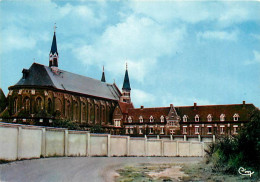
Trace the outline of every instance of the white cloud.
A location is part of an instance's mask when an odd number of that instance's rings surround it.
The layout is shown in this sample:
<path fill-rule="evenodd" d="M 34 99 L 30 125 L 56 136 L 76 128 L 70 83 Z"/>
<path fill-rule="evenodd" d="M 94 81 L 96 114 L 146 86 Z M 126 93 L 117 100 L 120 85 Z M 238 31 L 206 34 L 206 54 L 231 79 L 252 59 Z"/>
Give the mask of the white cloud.
<path fill-rule="evenodd" d="M 196 23 L 204 21 L 213 21 L 217 23 L 223 27 L 229 26 L 235 23 L 243 22 L 249 20 L 258 20 L 259 22 L 260 17 L 256 15 L 259 10 L 259 3 L 255 2 L 246 2 L 248 3 L 239 2 L 213 1 L 215 2 L 203 1 L 157 1 L 150 2 L 142 1 L 131 1 L 130 6 L 135 13 L 147 16 L 155 19 L 160 22 L 172 22 L 181 21 L 189 23 Z"/>
<path fill-rule="evenodd" d="M 112 72 L 117 75 L 122 73 L 122 68 L 127 60 L 129 63 L 129 68 L 135 73 L 131 78 L 141 82 L 143 81 L 145 76 L 157 65 L 157 59 L 161 56 L 169 55 L 181 48 L 182 44 L 181 43 L 186 33 L 185 27 L 173 28 L 169 30 L 163 26 L 148 18 L 139 18 L 135 16 L 129 16 L 126 20 L 113 26 L 109 26 L 93 45 L 82 45 L 74 49 L 75 54 L 79 60 L 88 65 L 98 65 L 100 66 L 105 65 L 107 70 Z"/>
<path fill-rule="evenodd" d="M 259 52 L 255 50 L 253 52 L 254 56 L 252 60 L 248 60 L 244 63 L 247 65 L 256 64 L 256 63 L 260 63 L 260 52 Z"/>
<path fill-rule="evenodd" d="M 132 94 L 131 98 L 132 96 L 132 101 L 135 105 L 135 107 L 137 107 L 144 104 L 150 104 L 148 105 L 152 104 L 155 100 L 155 96 L 142 90 L 136 89 L 132 89 L 131 94 L 132 92 L 131 96 Z"/>
<path fill-rule="evenodd" d="M 232 41 L 236 41 L 238 37 L 238 32 L 236 31 L 231 32 L 219 31 L 204 31 L 206 32 L 201 32 L 197 33 L 197 38 L 200 39 L 208 39 L 223 40 Z"/>

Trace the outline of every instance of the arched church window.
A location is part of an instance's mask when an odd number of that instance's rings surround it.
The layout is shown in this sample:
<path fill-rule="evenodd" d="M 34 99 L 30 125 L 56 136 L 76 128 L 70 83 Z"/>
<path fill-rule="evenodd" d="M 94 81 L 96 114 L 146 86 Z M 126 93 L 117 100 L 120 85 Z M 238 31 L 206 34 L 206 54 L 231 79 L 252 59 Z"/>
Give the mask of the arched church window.
<path fill-rule="evenodd" d="M 18 110 L 18 98 L 15 98 L 13 104 L 13 113 L 15 114 Z"/>
<path fill-rule="evenodd" d="M 76 121 L 78 120 L 78 104 L 79 103 L 75 102 L 74 106 L 73 109 L 74 107 L 73 114 L 73 120 Z"/>
<path fill-rule="evenodd" d="M 50 115 L 52 111 L 52 102 L 50 98 L 48 100 L 48 106 L 47 104 L 48 108 L 47 106 L 47 111 Z"/>
<path fill-rule="evenodd" d="M 37 97 L 36 102 L 36 111 L 39 112 L 42 108 L 42 101 L 41 97 Z"/>
<path fill-rule="evenodd" d="M 70 114 L 71 116 L 70 111 L 71 105 L 69 100 L 67 100 L 66 105 L 66 116 L 69 120 L 70 118 Z"/>
<path fill-rule="evenodd" d="M 86 121 L 86 104 L 84 102 L 82 105 L 82 120 L 85 121 Z"/>
<path fill-rule="evenodd" d="M 26 97 L 24 100 L 24 108 L 26 112 L 30 113 L 30 101 L 29 97 Z"/>

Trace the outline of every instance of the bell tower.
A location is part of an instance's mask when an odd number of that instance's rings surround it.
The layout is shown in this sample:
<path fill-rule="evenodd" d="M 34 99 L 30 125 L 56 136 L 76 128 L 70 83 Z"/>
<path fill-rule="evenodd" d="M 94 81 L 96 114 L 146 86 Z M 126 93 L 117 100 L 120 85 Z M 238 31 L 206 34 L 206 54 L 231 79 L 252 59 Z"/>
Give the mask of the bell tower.
<path fill-rule="evenodd" d="M 56 24 L 55 22 L 54 28 L 54 32 L 52 44 L 49 56 L 49 66 L 52 70 L 53 72 L 57 72 L 58 70 L 58 61 L 59 57 L 57 48 L 56 35 Z"/>
<path fill-rule="evenodd" d="M 120 99 L 121 102 L 131 103 L 131 94 L 130 96 L 131 92 L 130 82 L 129 80 L 128 71 L 127 62 L 126 64 L 126 68 L 124 80 L 122 90 L 122 95 Z"/>

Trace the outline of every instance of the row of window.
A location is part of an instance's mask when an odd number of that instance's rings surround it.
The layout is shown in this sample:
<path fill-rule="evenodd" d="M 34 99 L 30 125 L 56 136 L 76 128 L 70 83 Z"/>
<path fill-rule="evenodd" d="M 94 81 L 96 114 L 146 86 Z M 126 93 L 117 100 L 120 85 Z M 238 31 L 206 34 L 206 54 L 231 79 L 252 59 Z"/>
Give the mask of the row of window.
<path fill-rule="evenodd" d="M 128 128 L 126 128 L 125 131 L 126 134 L 133 134 L 134 132 L 134 128 L 132 127 Z M 149 127 L 148 133 L 150 134 L 154 134 L 154 128 L 153 127 Z M 140 134 L 144 134 L 144 129 L 141 127 L 139 127 L 138 133 Z M 160 129 L 160 134 L 164 134 L 164 126 L 161 126 Z"/>
<path fill-rule="evenodd" d="M 233 116 L 233 120 L 236 121 L 238 121 L 239 117 L 239 116 L 236 112 Z M 208 114 L 207 119 L 207 121 L 211 122 L 213 118 L 211 114 Z M 225 121 L 225 116 L 226 118 L 225 114 L 221 114 L 220 117 L 220 121 Z M 199 122 L 200 118 L 198 114 L 195 116 L 195 122 Z M 183 117 L 183 122 L 187 122 L 188 118 L 187 114 L 186 116 L 185 114 Z"/>
<path fill-rule="evenodd" d="M 233 116 L 233 120 L 236 121 L 238 121 L 239 117 L 239 116 L 236 112 Z M 213 118 L 211 114 L 208 114 L 207 119 L 207 121 L 211 122 Z M 226 118 L 225 114 L 221 114 L 220 117 L 220 121 L 225 121 L 225 117 Z M 200 118 L 198 114 L 197 114 L 194 119 L 196 121 L 194 122 L 199 122 L 200 120 Z M 185 115 L 183 117 L 183 122 L 187 122 L 188 121 L 188 117 L 189 116 Z M 150 122 L 154 122 L 154 120 L 153 116 L 150 116 L 149 120 Z M 132 123 L 132 118 L 130 115 L 128 118 L 128 122 L 131 123 Z M 139 122 L 142 123 L 143 123 L 143 118 L 141 115 L 139 118 Z M 160 118 L 161 122 L 164 122 L 164 117 L 163 114 Z"/>
<path fill-rule="evenodd" d="M 207 126 L 207 134 L 212 134 L 212 126 Z M 238 125 L 234 125 L 233 128 L 233 133 L 236 134 L 237 134 L 237 131 Z M 195 129 L 195 134 L 200 134 L 199 130 L 199 126 L 195 126 L 195 127 L 194 131 Z M 220 134 L 224 134 L 224 130 L 225 126 L 220 126 Z M 187 126 L 183 126 L 183 134 L 187 134 Z"/>
<path fill-rule="evenodd" d="M 154 122 L 154 117 L 152 116 L 150 116 L 149 120 L 150 122 Z M 128 118 L 128 122 L 131 123 L 132 123 L 132 118 L 130 115 Z M 143 123 L 143 118 L 141 115 L 139 118 L 139 122 L 142 123 Z M 160 121 L 163 122 L 164 122 L 164 118 L 163 114 L 160 118 Z"/>

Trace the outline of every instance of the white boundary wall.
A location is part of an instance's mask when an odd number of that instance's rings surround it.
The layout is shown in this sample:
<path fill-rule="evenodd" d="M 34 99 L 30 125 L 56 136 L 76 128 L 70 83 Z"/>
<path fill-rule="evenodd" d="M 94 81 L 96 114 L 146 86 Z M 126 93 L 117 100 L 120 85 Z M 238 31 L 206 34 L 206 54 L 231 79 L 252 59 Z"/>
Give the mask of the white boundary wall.
<path fill-rule="evenodd" d="M 204 150 L 210 142 L 188 141 L 182 140 L 182 141 L 170 139 L 165 140 L 161 139 L 147 139 L 146 137 L 142 138 L 105 134 L 91 134 L 86 131 L 69 131 L 65 129 L 45 127 L 24 125 L 3 123 L 0 123 L 0 159 L 5 160 L 15 160 L 37 158 L 44 157 L 67 156 L 146 156 L 192 156 L 200 157 L 204 156 Z"/>

